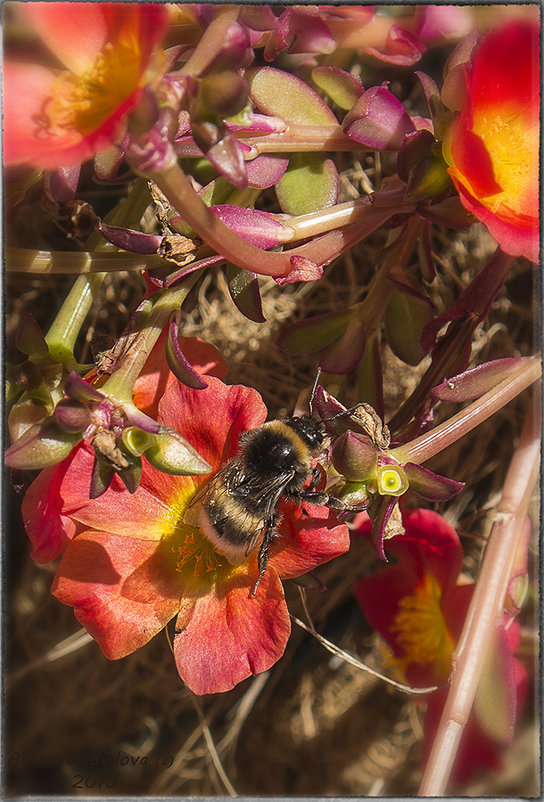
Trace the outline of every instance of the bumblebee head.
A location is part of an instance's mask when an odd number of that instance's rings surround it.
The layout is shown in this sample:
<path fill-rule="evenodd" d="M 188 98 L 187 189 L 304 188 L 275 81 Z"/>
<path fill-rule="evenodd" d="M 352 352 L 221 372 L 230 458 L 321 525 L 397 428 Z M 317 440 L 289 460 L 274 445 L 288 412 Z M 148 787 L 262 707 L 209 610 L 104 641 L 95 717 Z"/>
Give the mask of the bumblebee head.
<path fill-rule="evenodd" d="M 300 438 L 308 447 L 313 452 L 317 452 L 321 450 L 324 442 L 324 435 L 321 422 L 304 415 L 302 416 L 289 418 L 285 422 Z"/>

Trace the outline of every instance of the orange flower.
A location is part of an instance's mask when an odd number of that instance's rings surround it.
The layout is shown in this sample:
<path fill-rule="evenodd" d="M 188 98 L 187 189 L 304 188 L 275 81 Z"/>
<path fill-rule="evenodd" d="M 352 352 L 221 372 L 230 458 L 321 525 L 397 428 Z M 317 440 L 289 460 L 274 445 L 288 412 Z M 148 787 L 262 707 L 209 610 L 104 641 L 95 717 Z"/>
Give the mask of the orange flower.
<path fill-rule="evenodd" d="M 125 118 L 138 102 L 143 88 L 155 70 L 148 72 L 155 47 L 162 37 L 168 18 L 167 8 L 158 4 L 124 3 L 19 2 L 7 4 L 34 29 L 51 52 L 66 69 L 56 69 L 39 64 L 6 59 L 3 69 L 4 109 L 4 161 L 5 165 L 26 164 L 48 170 L 69 166 L 84 161 L 113 144 L 122 135 Z"/>
<path fill-rule="evenodd" d="M 448 171 L 459 193 L 463 205 L 483 222 L 505 252 L 514 256 L 524 256 L 534 262 L 538 261 L 539 241 L 539 153 L 540 131 L 539 120 L 540 102 L 539 29 L 537 23 L 517 20 L 485 36 L 465 70 L 467 96 L 459 115 L 445 138 L 443 146 L 444 157 L 450 166 Z"/>
<path fill-rule="evenodd" d="M 97 499 L 88 499 L 94 456 L 89 446 L 81 445 L 60 465 L 42 472 L 27 491 L 23 506 L 25 525 L 34 545 L 33 558 L 44 562 L 63 552 L 52 589 L 57 599 L 73 607 L 76 616 L 110 659 L 122 658 L 144 645 L 176 617 L 173 649 L 178 672 L 190 689 L 199 694 L 228 691 L 245 678 L 267 670 L 282 656 L 290 633 L 290 621 L 281 580 L 299 576 L 349 549 L 349 531 L 327 507 L 306 503 L 303 510 L 292 501 L 281 502 L 278 536 L 271 544 L 267 569 L 255 596 L 252 592 L 259 577 L 258 550 L 254 548 L 239 565 L 231 565 L 198 528 L 198 503 L 194 495 L 210 477 L 170 475 L 158 471 L 143 458 L 141 483 L 132 495 L 116 476 L 107 491 Z M 227 386 L 214 376 L 206 376 L 207 388 L 199 390 L 190 389 L 176 380 L 168 382 L 160 401 L 156 400 L 161 381 L 153 377 L 140 389 L 139 398 L 150 410 L 156 407 L 159 422 L 178 431 L 199 450 L 215 472 L 236 454 L 241 433 L 264 423 L 267 411 L 257 391 L 240 385 Z"/>

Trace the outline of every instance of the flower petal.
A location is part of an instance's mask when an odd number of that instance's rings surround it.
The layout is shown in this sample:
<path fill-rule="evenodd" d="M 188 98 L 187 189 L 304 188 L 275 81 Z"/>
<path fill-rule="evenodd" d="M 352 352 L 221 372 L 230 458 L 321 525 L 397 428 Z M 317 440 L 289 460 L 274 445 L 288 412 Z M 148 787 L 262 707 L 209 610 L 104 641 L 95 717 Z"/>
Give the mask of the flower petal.
<path fill-rule="evenodd" d="M 325 507 L 304 503 L 304 510 L 290 502 L 285 502 L 279 505 L 283 516 L 279 527 L 280 535 L 270 548 L 269 565 L 283 578 L 291 578 L 301 575 L 349 550 L 350 541 L 347 526 L 343 523 L 339 523 L 336 514 Z"/>
<path fill-rule="evenodd" d="M 123 657 L 144 645 L 168 623 L 178 610 L 182 591 L 180 579 L 169 563 L 176 560 L 166 543 L 158 544 L 132 538 L 121 537 L 98 531 L 81 533 L 69 545 L 60 563 L 52 588 L 52 594 L 63 603 L 73 606 L 76 617 L 98 643 L 107 658 L 116 659 Z"/>
<path fill-rule="evenodd" d="M 177 382 L 170 385 L 159 404 L 159 418 L 162 423 L 175 429 L 195 447 L 201 456 L 215 469 L 234 456 L 237 450 L 239 436 L 242 431 L 260 426 L 266 418 L 267 411 L 259 394 L 251 388 L 240 385 L 226 385 L 214 377 L 208 377 L 208 387 L 202 390 L 193 390 Z"/>
<path fill-rule="evenodd" d="M 70 464 L 67 459 L 58 465 L 43 470 L 32 483 L 25 494 L 22 504 L 22 514 L 25 528 L 33 545 L 31 556 L 37 563 L 45 563 L 56 558 L 63 551 L 75 534 L 76 526 L 72 520 L 62 513 L 64 501 L 61 489 L 64 476 Z"/>
<path fill-rule="evenodd" d="M 106 43 L 108 35 L 108 28 L 104 11 L 105 4 L 89 3 L 83 7 L 77 3 L 65 2 L 14 3 L 25 20 L 34 30 L 51 51 L 72 71 L 79 74 L 92 66 L 96 57 Z"/>
<path fill-rule="evenodd" d="M 282 656 L 290 633 L 290 623 L 282 586 L 276 573 L 269 566 L 259 586 L 257 595 L 253 596 L 251 592 L 254 582 L 251 569 L 245 564 L 233 574 L 228 584 L 198 598 L 184 599 L 177 621 L 174 643 L 174 654 L 179 674 L 193 692 L 199 694 L 214 693 L 227 691 L 246 678 L 267 670 Z"/>
<path fill-rule="evenodd" d="M 166 329 L 155 345 L 145 364 L 144 369 L 134 385 L 133 396 L 134 403 L 144 412 L 152 417 L 157 417 L 159 401 L 164 395 L 168 386 L 177 381 L 171 372 L 166 361 L 164 352 L 166 335 Z M 180 338 L 180 346 L 186 358 L 197 372 L 202 375 L 212 375 L 222 379 L 226 374 L 226 365 L 218 350 L 212 345 L 198 338 Z"/>

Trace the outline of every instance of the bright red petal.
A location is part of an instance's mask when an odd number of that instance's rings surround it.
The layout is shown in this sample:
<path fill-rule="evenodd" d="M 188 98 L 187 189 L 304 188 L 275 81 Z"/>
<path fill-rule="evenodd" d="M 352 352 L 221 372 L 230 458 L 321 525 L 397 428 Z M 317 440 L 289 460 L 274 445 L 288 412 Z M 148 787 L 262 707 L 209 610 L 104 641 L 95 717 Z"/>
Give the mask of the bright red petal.
<path fill-rule="evenodd" d="M 448 169 L 451 176 L 463 184 L 478 197 L 487 197 L 501 192 L 501 186 L 495 181 L 491 158 L 482 140 L 471 131 L 471 121 L 467 119 L 467 115 L 463 113 L 458 121 L 453 134 L 451 146 L 452 155 L 455 166 Z"/>
<path fill-rule="evenodd" d="M 204 596 L 184 600 L 177 622 L 174 643 L 174 654 L 179 674 L 193 693 L 203 694 L 227 691 L 246 678 L 267 670 L 282 656 L 290 633 L 290 623 L 282 586 L 276 573 L 269 567 L 260 585 L 256 597 L 251 592 L 255 580 L 245 567 L 241 567 L 233 575 L 229 583 Z"/>
<path fill-rule="evenodd" d="M 111 659 L 121 658 L 141 647 L 163 628 L 178 610 L 182 591 L 180 579 L 175 570 L 175 557 L 167 543 L 158 544 L 126 537 L 120 537 L 102 532 L 83 532 L 69 544 L 59 566 L 52 588 L 53 595 L 64 603 L 73 606 L 76 617 L 98 643 L 106 656 Z"/>
<path fill-rule="evenodd" d="M 56 558 L 63 551 L 75 534 L 76 526 L 74 522 L 62 513 L 64 500 L 60 491 L 64 476 L 69 466 L 69 462 L 65 460 L 59 465 L 43 470 L 32 483 L 25 494 L 22 504 L 22 514 L 25 528 L 33 545 L 31 556 L 37 563 L 45 563 Z"/>
<path fill-rule="evenodd" d="M 100 530 L 106 529 L 113 534 L 156 541 L 172 528 L 175 522 L 177 511 L 170 505 L 170 501 L 183 494 L 183 489 L 191 486 L 187 477 L 171 476 L 157 471 L 146 463 L 140 486 L 134 494 L 129 494 L 121 480 L 115 476 L 109 489 L 100 498 L 89 500 L 89 493 L 94 454 L 90 446 L 81 446 L 75 450 L 70 458 L 70 466 L 66 471 L 59 486 L 59 495 L 63 500 L 62 513 L 87 526 Z M 147 474 L 153 474 L 152 489 L 146 483 Z M 155 492 L 155 488 L 160 488 L 161 493 Z"/>
<path fill-rule="evenodd" d="M 511 105 L 511 101 L 529 118 L 537 120 L 539 112 L 539 27 L 537 23 L 524 20 L 516 20 L 487 35 L 476 52 L 470 82 L 470 90 L 474 106 L 483 109 L 490 107 L 507 107 Z"/>
<path fill-rule="evenodd" d="M 283 579 L 299 576 L 328 561 L 348 551 L 350 543 L 349 532 L 346 525 L 338 522 L 337 516 L 326 507 L 304 503 L 304 510 L 290 502 L 280 505 L 282 520 L 279 527 L 280 535 L 270 548 L 269 564 Z"/>

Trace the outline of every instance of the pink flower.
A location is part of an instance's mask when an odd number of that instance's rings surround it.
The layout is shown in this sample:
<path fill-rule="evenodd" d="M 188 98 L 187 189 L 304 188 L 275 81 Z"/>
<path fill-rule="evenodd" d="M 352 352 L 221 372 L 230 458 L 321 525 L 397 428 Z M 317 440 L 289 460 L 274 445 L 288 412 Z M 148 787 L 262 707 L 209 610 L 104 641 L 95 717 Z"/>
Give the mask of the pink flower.
<path fill-rule="evenodd" d="M 139 101 L 143 87 L 161 71 L 152 65 L 153 50 L 162 38 L 168 19 L 167 7 L 160 4 L 122 3 L 21 2 L 9 4 L 38 34 L 65 70 L 6 58 L 3 69 L 4 109 L 4 161 L 5 165 L 26 164 L 48 170 L 70 166 L 88 159 L 117 141 L 122 134 L 126 117 Z"/>
<path fill-rule="evenodd" d="M 305 503 L 305 512 L 291 502 L 281 502 L 279 536 L 271 545 L 268 567 L 256 595 L 251 594 L 259 575 L 256 549 L 252 551 L 241 565 L 233 566 L 210 543 L 196 525 L 197 506 L 190 503 L 208 477 L 171 476 L 157 471 L 143 459 L 141 484 L 134 494 L 129 494 L 117 478 L 101 497 L 89 501 L 88 488 L 93 459 L 90 448 L 79 447 L 50 486 L 60 501 L 57 512 L 73 531 L 65 533 L 67 543 L 51 590 L 59 600 L 74 607 L 75 614 L 111 660 L 123 657 L 144 645 L 175 616 L 174 654 L 179 674 L 196 694 L 227 691 L 245 678 L 268 669 L 282 656 L 291 630 L 281 579 L 298 576 L 348 550 L 348 531 L 327 508 Z M 235 455 L 240 434 L 265 422 L 266 409 L 257 391 L 241 386 L 227 386 L 214 377 L 206 377 L 208 388 L 194 391 L 177 382 L 170 383 L 158 404 L 158 420 L 182 434 L 213 467 L 213 473 Z M 27 509 L 38 504 L 48 491 L 43 482 L 30 494 Z M 36 520 L 28 533 L 35 534 Z"/>
<path fill-rule="evenodd" d="M 465 70 L 466 82 L 466 98 L 459 114 L 443 143 L 444 158 L 450 166 L 448 170 L 464 206 L 484 223 L 505 252 L 514 256 L 523 256 L 537 263 L 539 256 L 539 184 L 540 102 L 539 27 L 536 22 L 516 20 L 485 36 Z"/>
<path fill-rule="evenodd" d="M 464 554 L 457 534 L 436 512 L 421 509 L 403 512 L 405 534 L 386 542 L 387 554 L 396 561 L 356 585 L 355 593 L 367 620 L 380 634 L 392 651 L 392 662 L 405 680 L 416 687 L 446 684 L 451 670 L 453 651 L 460 635 L 475 585 L 458 583 Z M 464 732 L 454 768 L 453 779 L 458 782 L 467 782 L 477 768 L 496 768 L 500 766 L 500 756 L 497 746 L 498 737 L 492 738 L 473 710 Z M 517 625 L 499 629 L 497 657 L 503 687 L 496 697 L 497 707 L 501 694 L 505 701 L 506 729 L 513 724 L 524 694 L 525 670 L 513 653 L 518 644 L 519 629 Z M 447 689 L 442 688 L 429 695 L 425 731 L 425 755 L 429 753 L 447 694 Z M 359 519 L 358 533 L 370 537 L 371 523 L 364 513 Z"/>

